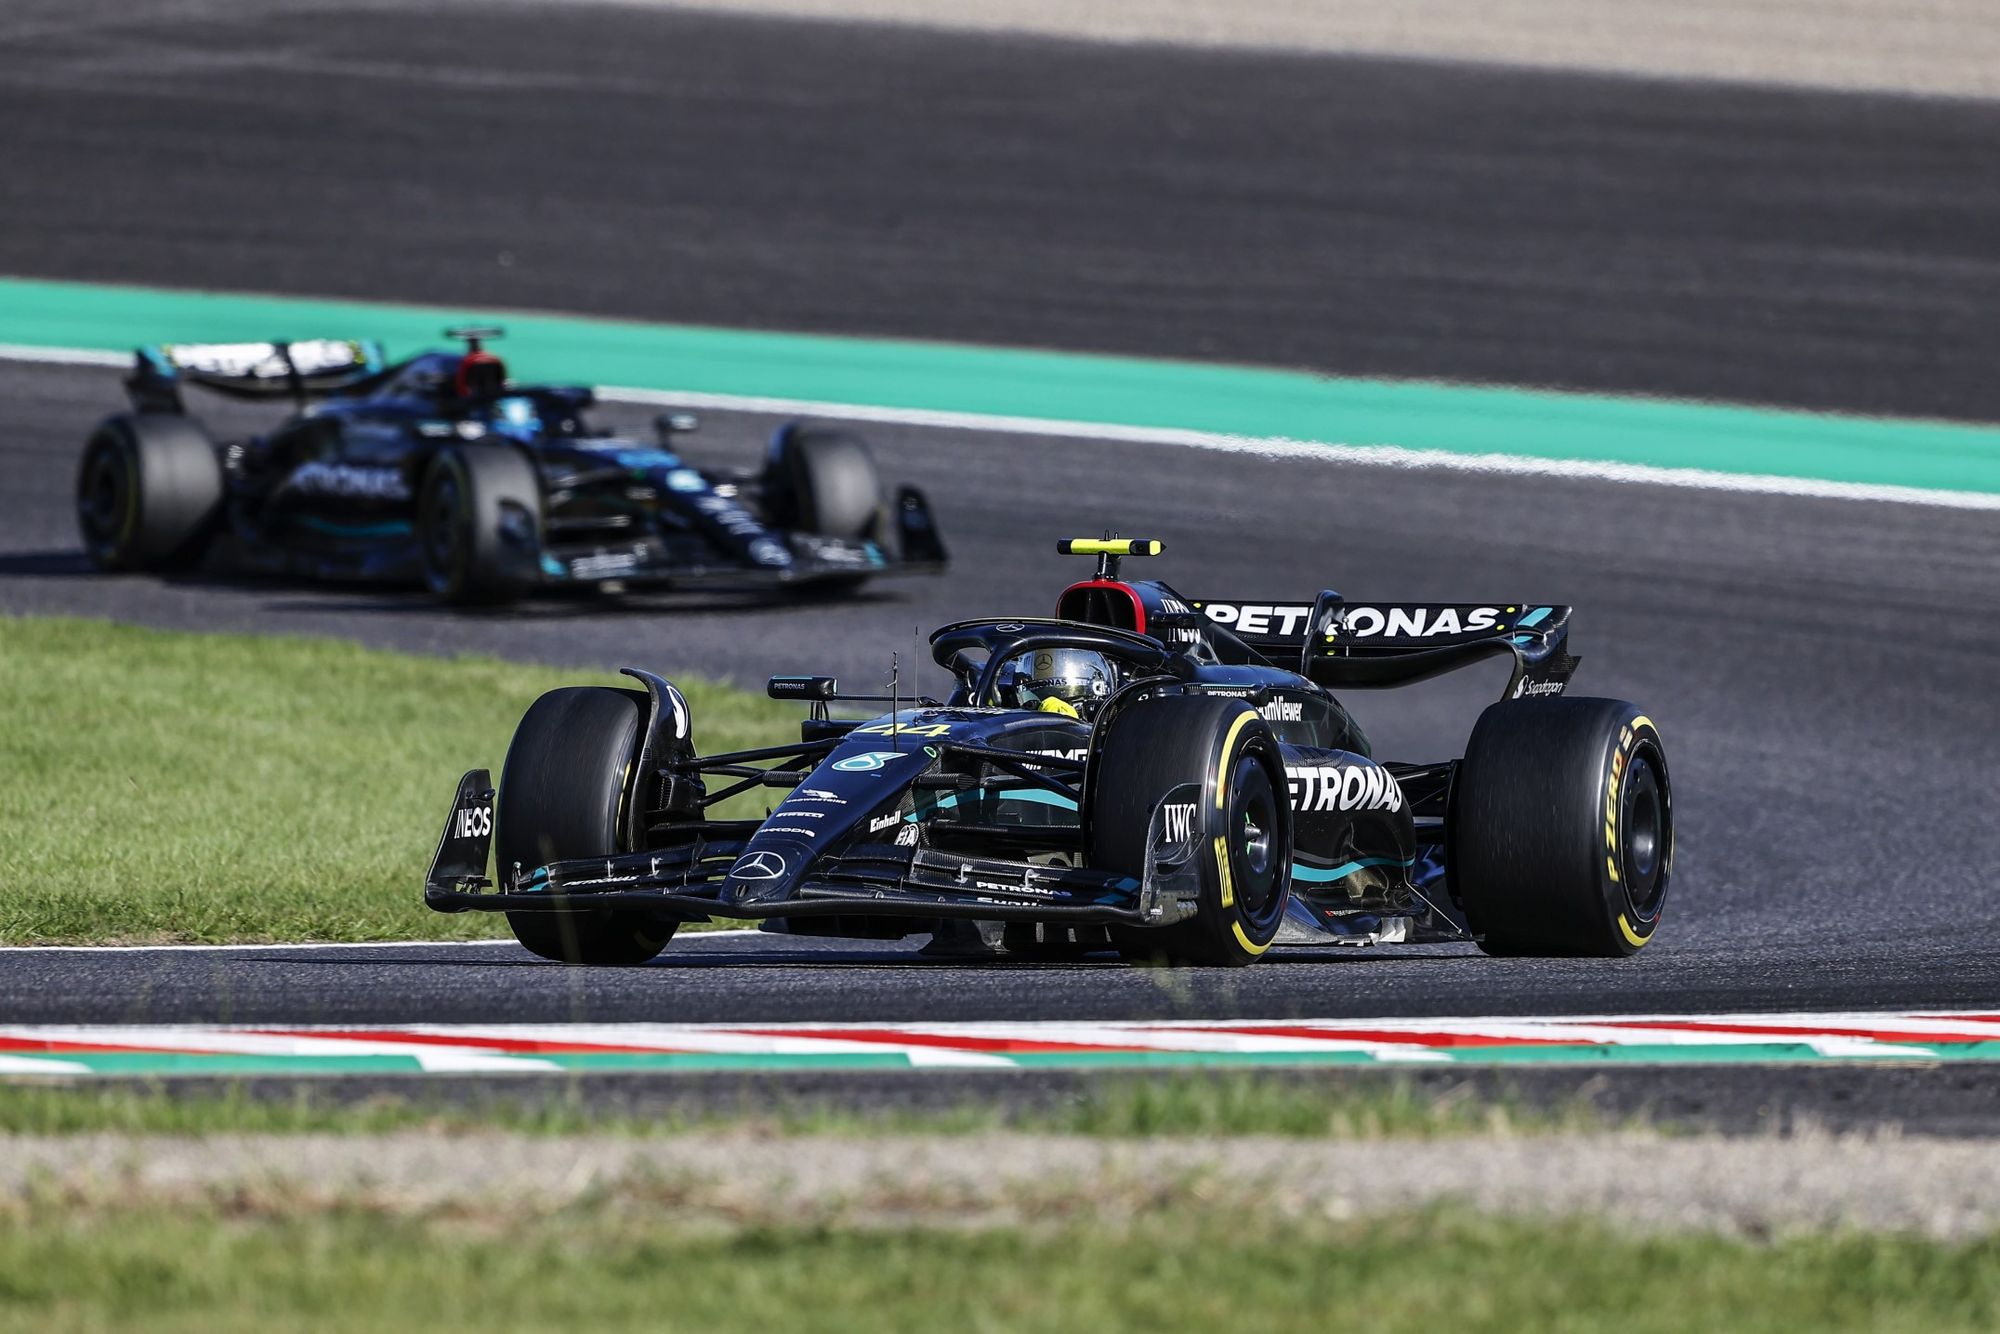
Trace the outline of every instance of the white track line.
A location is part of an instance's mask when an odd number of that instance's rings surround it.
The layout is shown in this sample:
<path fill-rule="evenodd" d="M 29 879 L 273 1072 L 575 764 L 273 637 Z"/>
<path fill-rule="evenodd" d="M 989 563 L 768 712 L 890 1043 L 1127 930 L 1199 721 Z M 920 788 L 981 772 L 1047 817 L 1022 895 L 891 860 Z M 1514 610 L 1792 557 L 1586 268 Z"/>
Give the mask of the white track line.
<path fill-rule="evenodd" d="M 0 359 L 59 364 L 129 367 L 134 359 L 132 353 L 117 353 L 94 349 L 79 349 L 0 343 Z"/>
<path fill-rule="evenodd" d="M 246 951 L 370 950 L 424 948 L 487 948 L 517 945 L 511 937 L 469 941 L 419 940 L 348 942 L 114 945 L 22 945 L 0 946 L 0 954 L 14 953 L 211 952 Z M 689 933 L 684 939 L 688 944 L 704 939 L 741 937 L 764 934 L 754 927 Z"/>
<path fill-rule="evenodd" d="M 636 404 L 796 414 L 944 429 L 1160 445 L 1357 466 L 1596 481 L 1790 497 L 1907 504 L 1978 511 L 2000 511 L 2000 494 L 1600 461 L 1551 459 L 1497 452 L 1479 454 L 1382 444 L 1364 445 L 982 413 L 884 407 L 817 400 L 604 386 L 596 390 L 601 400 Z M 130 354 L 0 343 L 0 359 L 72 365 L 125 366 Z"/>
<path fill-rule="evenodd" d="M 597 390 L 600 399 L 638 404 L 800 414 L 948 429 L 1163 445 L 1269 457 L 1375 467 L 1577 479 L 1793 497 L 1899 503 L 1982 511 L 2000 511 L 2000 494 L 1863 483 L 1601 461 L 1550 459 L 1494 452 L 1477 454 L 1390 445 L 1364 445 L 991 414 L 877 407 L 810 400 L 604 387 Z"/>

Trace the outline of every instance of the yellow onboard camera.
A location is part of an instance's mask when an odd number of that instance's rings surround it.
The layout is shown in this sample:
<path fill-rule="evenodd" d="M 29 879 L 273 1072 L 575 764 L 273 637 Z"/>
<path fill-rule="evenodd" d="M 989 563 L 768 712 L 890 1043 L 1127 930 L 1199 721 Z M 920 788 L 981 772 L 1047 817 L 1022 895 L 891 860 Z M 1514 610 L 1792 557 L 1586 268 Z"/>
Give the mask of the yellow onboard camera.
<path fill-rule="evenodd" d="M 1101 580 L 1113 580 L 1117 578 L 1121 559 L 1126 556 L 1157 556 L 1163 551 L 1163 542 L 1153 539 L 1130 539 L 1114 538 L 1092 539 L 1060 539 L 1057 544 L 1057 554 L 1098 556 L 1098 565 L 1095 577 Z"/>

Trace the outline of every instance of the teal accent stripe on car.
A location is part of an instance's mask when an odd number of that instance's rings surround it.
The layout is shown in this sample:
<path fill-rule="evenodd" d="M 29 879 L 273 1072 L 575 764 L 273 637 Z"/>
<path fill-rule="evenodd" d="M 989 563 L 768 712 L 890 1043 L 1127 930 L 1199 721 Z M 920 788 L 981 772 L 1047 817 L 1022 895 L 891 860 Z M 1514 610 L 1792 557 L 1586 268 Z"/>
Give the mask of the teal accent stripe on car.
<path fill-rule="evenodd" d="M 1332 868 L 1317 868 L 1293 862 L 1293 878 L 1311 883 L 1320 883 L 1340 880 L 1362 869 L 1388 865 L 1407 867 L 1413 864 L 1413 859 L 1402 858 L 1377 857 L 1354 860 Z"/>
<path fill-rule="evenodd" d="M 1039 788 L 999 789 L 989 794 L 1000 799 L 1017 801 L 1073 811 L 1078 809 L 1076 801 L 1061 794 Z M 959 801 L 959 794 L 949 794 L 936 801 L 927 809 L 936 810 L 955 808 Z"/>
<path fill-rule="evenodd" d="M 296 521 L 302 526 L 327 535 L 340 537 L 371 538 L 407 535 L 413 532 L 413 525 L 407 521 L 394 521 L 347 523 L 310 516 L 302 516 Z"/>

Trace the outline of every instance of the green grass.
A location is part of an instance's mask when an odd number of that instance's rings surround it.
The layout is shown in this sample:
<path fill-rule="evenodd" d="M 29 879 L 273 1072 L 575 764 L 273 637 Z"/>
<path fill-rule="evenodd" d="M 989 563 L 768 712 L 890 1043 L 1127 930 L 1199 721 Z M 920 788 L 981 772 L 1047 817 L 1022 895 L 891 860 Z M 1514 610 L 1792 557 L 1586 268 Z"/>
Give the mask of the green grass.
<path fill-rule="evenodd" d="M 163 632 L 74 619 L 0 617 L 0 694 L 9 712 L 0 744 L 0 941 L 11 942 L 364 940 L 467 937 L 505 933 L 504 921 L 491 914 L 440 915 L 421 906 L 421 882 L 459 774 L 475 766 L 499 769 L 514 723 L 538 693 L 557 686 L 623 679 L 477 658 L 439 659 L 365 649 L 338 641 Z M 770 743 L 796 727 L 796 709 L 717 685 L 683 679 L 704 750 Z"/>
<path fill-rule="evenodd" d="M 1504 1221 L 1448 1210 L 1366 1221 L 1282 1220 L 1264 1212 L 1177 1202 L 1121 1220 L 1056 1208 L 1020 1227 L 878 1227 L 690 1217 L 663 1188 L 657 1200 L 514 1218 L 462 1213 L 420 1216 L 362 1207 L 314 1207 L 251 1191 L 189 1207 L 97 1210 L 61 1200 L 23 1206 L 0 1222 L 0 1327 L 19 1329 L 633 1329 L 895 1331 L 963 1330 L 1586 1331 L 1946 1331 L 1991 1329 L 2000 1318 L 2000 1239 L 1946 1245 L 1892 1235 L 1805 1235 L 1762 1243 L 1701 1234 L 1633 1236 L 1592 1220 Z"/>
<path fill-rule="evenodd" d="M 305 1083 L 273 1096 L 230 1085 L 220 1090 L 118 1086 L 57 1087 L 0 1083 L 0 1134 L 377 1134 L 402 1130 L 457 1132 L 494 1130 L 536 1135 L 662 1136 L 717 1129 L 772 1134 L 974 1133 L 999 1129 L 1112 1137 L 1266 1135 L 1350 1140 L 1603 1129 L 1603 1123 L 1582 1104 L 1551 1110 L 1531 1108 L 1505 1095 L 1470 1097 L 1465 1088 L 1433 1093 L 1397 1077 L 1336 1084 L 1238 1072 L 1153 1076 L 1110 1076 L 1087 1081 L 1072 1097 L 1024 1106 L 982 1101 L 941 1109 L 856 1108 L 822 1098 L 788 1096 L 778 1084 L 743 1093 L 741 1102 L 687 1113 L 668 1107 L 629 1108 L 586 1099 L 575 1085 L 528 1093 L 481 1088 L 450 1097 L 417 1083 L 409 1094 L 375 1094 L 356 1100 Z"/>

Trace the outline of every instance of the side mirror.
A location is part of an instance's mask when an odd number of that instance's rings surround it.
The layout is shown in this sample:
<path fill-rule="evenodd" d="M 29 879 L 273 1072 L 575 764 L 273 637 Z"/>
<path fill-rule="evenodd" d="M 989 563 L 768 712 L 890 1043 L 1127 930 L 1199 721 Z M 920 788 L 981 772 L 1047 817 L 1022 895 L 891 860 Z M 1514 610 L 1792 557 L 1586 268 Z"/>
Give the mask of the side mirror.
<path fill-rule="evenodd" d="M 662 444 L 670 443 L 674 436 L 692 433 L 699 429 L 699 418 L 692 413 L 663 413 L 656 417 L 654 424 L 658 437 Z"/>
<path fill-rule="evenodd" d="M 767 683 L 767 693 L 770 698 L 780 700 L 795 700 L 826 701 L 836 697 L 838 686 L 836 678 L 825 676 L 771 676 Z"/>

